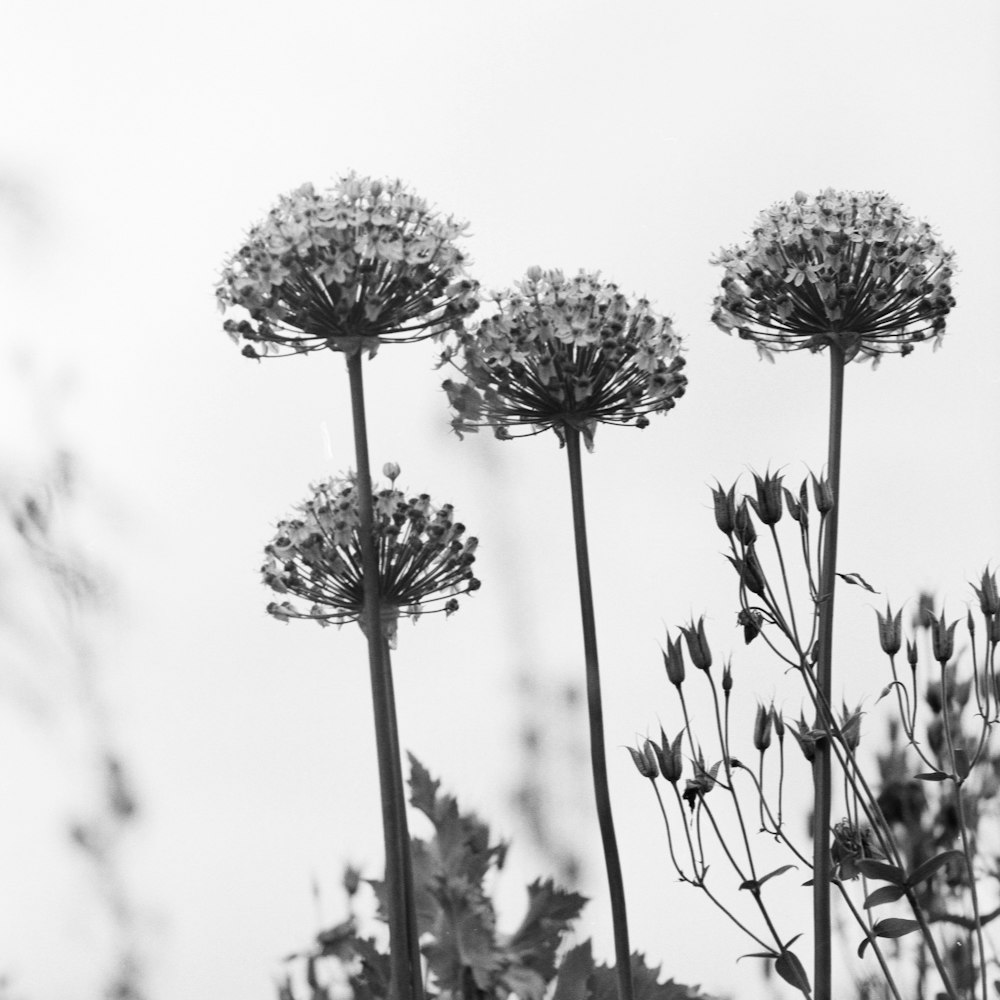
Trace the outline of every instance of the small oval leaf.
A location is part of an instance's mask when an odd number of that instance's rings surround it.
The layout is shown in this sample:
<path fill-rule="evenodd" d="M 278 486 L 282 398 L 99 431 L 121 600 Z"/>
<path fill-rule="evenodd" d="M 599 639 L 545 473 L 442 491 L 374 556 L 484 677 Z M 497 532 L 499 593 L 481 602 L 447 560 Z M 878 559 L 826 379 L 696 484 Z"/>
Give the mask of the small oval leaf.
<path fill-rule="evenodd" d="M 941 781 L 946 780 L 952 776 L 948 774 L 940 771 L 936 771 L 932 772 L 922 773 L 915 775 L 916 780 L 937 781 Z"/>
<path fill-rule="evenodd" d="M 905 890 L 895 885 L 886 885 L 870 893 L 864 903 L 864 909 L 870 909 L 876 906 L 896 901 L 905 894 Z"/>
<path fill-rule="evenodd" d="M 876 937 L 891 938 L 899 938 L 919 929 L 920 925 L 916 920 L 905 918 L 885 918 L 874 925 L 873 931 Z"/>
<path fill-rule="evenodd" d="M 914 887 L 926 879 L 953 860 L 964 860 L 965 856 L 960 850 L 950 850 L 925 861 L 914 870 L 907 879 L 907 886 Z"/>
<path fill-rule="evenodd" d="M 758 879 L 758 885 L 761 886 L 769 880 L 786 872 L 795 868 L 796 866 L 792 864 L 787 864 L 772 871 Z"/>
<path fill-rule="evenodd" d="M 811 988 L 807 974 L 799 959 L 790 951 L 784 950 L 775 962 L 775 971 L 788 983 L 799 990 L 808 998 L 811 994 Z"/>
<path fill-rule="evenodd" d="M 906 876 L 902 869 L 897 866 L 880 861 L 866 858 L 854 862 L 859 871 L 868 878 L 889 882 L 900 887 L 906 887 Z"/>

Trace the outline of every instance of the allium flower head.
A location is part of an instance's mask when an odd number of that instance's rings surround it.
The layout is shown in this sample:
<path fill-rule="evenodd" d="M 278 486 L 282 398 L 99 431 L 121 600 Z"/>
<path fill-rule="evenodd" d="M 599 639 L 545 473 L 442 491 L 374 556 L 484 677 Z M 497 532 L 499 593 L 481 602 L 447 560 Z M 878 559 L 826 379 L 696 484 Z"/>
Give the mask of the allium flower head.
<path fill-rule="evenodd" d="M 215 293 L 223 312 L 239 306 L 245 318 L 227 318 L 223 327 L 237 343 L 245 342 L 243 353 L 253 357 L 328 349 L 352 352 L 363 348 L 374 354 L 380 343 L 418 340 L 454 329 L 478 306 L 477 285 L 464 274 L 465 257 L 453 242 L 465 231 L 465 224 L 439 215 L 398 181 L 380 181 L 351 174 L 323 193 L 307 183 L 281 198 L 265 219 L 251 228 L 243 243 L 226 263 Z"/>
<path fill-rule="evenodd" d="M 830 343 L 841 346 L 848 360 L 871 358 L 876 364 L 885 353 L 909 354 L 914 344 L 932 337 L 938 347 L 945 332 L 945 318 L 955 303 L 950 283 L 953 272 L 953 252 L 943 247 L 928 224 L 917 222 L 884 193 L 826 191 L 812 198 L 799 191 L 792 202 L 777 204 L 760 214 L 749 244 L 722 250 L 712 262 L 725 268 L 721 294 L 716 298 L 713 322 L 726 332 L 755 341 L 760 354 L 773 361 L 772 351 L 821 350 Z"/>
<path fill-rule="evenodd" d="M 580 430 L 589 449 L 598 423 L 648 425 L 647 413 L 669 411 L 686 388 L 680 339 L 668 318 L 655 313 L 646 299 L 630 301 L 615 284 L 603 281 L 598 273 L 581 272 L 569 280 L 559 271 L 533 267 L 515 287 L 494 295 L 495 314 L 481 321 L 446 350 L 444 360 L 453 362 L 467 381 L 446 380 L 444 387 L 457 414 L 452 424 L 459 433 L 490 424 L 499 438 L 554 429 L 562 441 L 566 426 Z"/>
<path fill-rule="evenodd" d="M 356 482 L 351 477 L 333 478 L 311 487 L 312 495 L 296 507 L 298 516 L 278 523 L 275 537 L 267 544 L 262 574 L 264 583 L 280 594 L 289 594 L 310 604 L 304 609 L 287 601 L 269 604 L 267 611 L 280 620 L 295 618 L 315 620 L 324 625 L 363 621 L 364 598 L 359 533 L 359 509 Z M 383 629 L 393 645 L 399 613 L 416 618 L 425 611 L 455 612 L 459 605 L 455 595 L 476 590 L 481 585 L 471 570 L 478 539 L 465 536 L 465 526 L 455 522 L 451 504 L 435 508 L 426 494 L 409 498 L 392 486 L 374 493 L 374 529 L 379 566 Z"/>

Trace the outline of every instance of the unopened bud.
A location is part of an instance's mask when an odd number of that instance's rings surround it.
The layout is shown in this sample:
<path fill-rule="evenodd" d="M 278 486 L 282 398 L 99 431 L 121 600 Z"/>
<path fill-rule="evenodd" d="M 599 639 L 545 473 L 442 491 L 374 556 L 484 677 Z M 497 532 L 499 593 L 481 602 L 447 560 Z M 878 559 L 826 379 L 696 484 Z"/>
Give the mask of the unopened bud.
<path fill-rule="evenodd" d="M 887 603 L 885 616 L 877 611 L 879 637 L 881 648 L 888 656 L 894 656 L 901 649 L 901 609 L 893 616 L 890 605 Z"/>
<path fill-rule="evenodd" d="M 755 748 L 762 753 L 766 751 L 771 744 L 771 737 L 773 714 L 773 706 L 769 709 L 765 709 L 763 705 L 758 703 L 755 719 L 753 738 Z"/>
<path fill-rule="evenodd" d="M 780 743 L 783 741 L 785 732 L 785 725 L 782 715 L 776 710 L 772 703 L 771 710 L 772 721 L 774 729 Z"/>
<path fill-rule="evenodd" d="M 629 747 L 627 748 L 640 775 L 651 780 L 655 779 L 658 775 L 657 758 L 650 742 L 647 738 L 640 749 Z"/>
<path fill-rule="evenodd" d="M 683 729 L 671 742 L 661 727 L 661 744 L 658 748 L 654 743 L 654 748 L 663 778 L 675 785 L 683 775 L 683 756 L 681 750 L 681 743 L 683 735 Z"/>
<path fill-rule="evenodd" d="M 754 477 L 757 495 L 755 504 L 752 500 L 754 509 L 762 523 L 770 526 L 775 524 L 781 519 L 783 511 L 782 500 L 782 476 L 767 474 L 762 478 L 754 472 Z"/>
<path fill-rule="evenodd" d="M 813 491 L 816 506 L 821 515 L 825 515 L 833 508 L 835 500 L 833 493 L 832 487 L 828 479 L 824 478 L 818 480 L 813 476 Z"/>
<path fill-rule="evenodd" d="M 850 713 L 844 704 L 840 729 L 840 735 L 843 742 L 848 749 L 852 751 L 858 747 L 860 740 L 860 729 L 862 714 L 860 706 Z"/>
<path fill-rule="evenodd" d="M 716 524 L 723 533 L 728 536 L 733 532 L 735 524 L 735 483 L 728 491 L 724 491 L 720 485 L 712 490 L 714 511 Z"/>
<path fill-rule="evenodd" d="M 932 636 L 932 646 L 934 658 L 940 663 L 944 664 L 952 657 L 954 646 L 954 632 L 958 622 L 954 621 L 951 625 L 945 626 L 943 614 L 940 618 L 934 618 L 931 628 Z"/>
<path fill-rule="evenodd" d="M 704 617 L 702 616 L 696 626 L 692 621 L 688 627 L 680 627 L 685 638 L 693 665 L 701 670 L 708 670 L 712 664 L 712 655 L 704 629 Z"/>
<path fill-rule="evenodd" d="M 387 462 L 382 469 L 383 475 L 390 480 L 392 484 L 399 477 L 401 470 L 399 464 L 392 462 Z"/>
<path fill-rule="evenodd" d="M 745 498 L 736 510 L 734 522 L 734 529 L 736 536 L 744 546 L 749 546 L 753 544 L 757 538 L 757 534 L 750 515 L 748 505 Z"/>
<path fill-rule="evenodd" d="M 679 638 L 675 640 L 667 636 L 667 649 L 663 651 L 664 664 L 669 681 L 676 687 L 680 687 L 685 678 L 685 669 L 682 646 Z"/>
<path fill-rule="evenodd" d="M 526 274 L 528 279 L 533 282 L 539 281 L 543 275 L 543 272 L 541 267 L 537 265 L 532 265 L 527 270 Z"/>
<path fill-rule="evenodd" d="M 985 569 L 982 575 L 980 587 L 972 586 L 979 599 L 981 609 L 984 616 L 994 616 L 1000 612 L 1000 594 L 995 573 L 990 573 Z"/>

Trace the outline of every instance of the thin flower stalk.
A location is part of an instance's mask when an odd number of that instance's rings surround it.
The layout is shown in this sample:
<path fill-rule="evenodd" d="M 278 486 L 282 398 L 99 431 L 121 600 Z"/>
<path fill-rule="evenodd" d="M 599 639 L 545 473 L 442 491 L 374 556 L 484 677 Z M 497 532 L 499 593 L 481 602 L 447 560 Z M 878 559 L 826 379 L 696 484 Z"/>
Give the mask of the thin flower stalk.
<path fill-rule="evenodd" d="M 646 299 L 629 300 L 616 285 L 601 278 L 599 273 L 582 271 L 570 279 L 560 271 L 531 267 L 522 281 L 492 297 L 493 313 L 448 343 L 441 362 L 453 366 L 462 378 L 445 380 L 443 386 L 455 415 L 452 426 L 459 435 L 490 425 L 499 440 L 553 431 L 566 449 L 568 458 L 584 648 L 593 783 L 609 888 L 614 934 L 619 1000 L 631 1000 L 634 995 L 624 889 L 608 786 L 598 654 L 586 530 L 580 441 L 592 452 L 597 427 L 602 424 L 648 426 L 650 413 L 667 413 L 685 392 L 684 358 L 670 319 L 655 312 Z"/>
<path fill-rule="evenodd" d="M 575 427 L 565 427 L 564 432 L 569 468 L 579 591 L 584 648 L 591 762 L 599 826 L 610 894 L 619 994 L 620 1000 L 632 1000 L 633 992 L 625 892 L 608 784 L 603 715 L 594 605 L 589 561 L 580 448 L 580 430 Z"/>

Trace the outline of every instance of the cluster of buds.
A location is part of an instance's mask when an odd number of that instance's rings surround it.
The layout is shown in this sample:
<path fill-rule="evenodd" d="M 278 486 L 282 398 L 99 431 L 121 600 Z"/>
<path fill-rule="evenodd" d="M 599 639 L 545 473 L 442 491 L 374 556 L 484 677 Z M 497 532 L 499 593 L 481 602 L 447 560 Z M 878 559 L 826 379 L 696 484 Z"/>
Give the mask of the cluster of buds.
<path fill-rule="evenodd" d="M 356 482 L 351 477 L 326 481 L 312 487 L 312 495 L 297 507 L 298 516 L 278 523 L 275 536 L 265 548 L 266 559 L 262 568 L 263 582 L 280 594 L 289 594 L 311 603 L 304 611 L 287 600 L 267 605 L 268 612 L 281 621 L 297 618 L 338 625 L 357 620 L 364 628 L 364 589 L 361 565 L 359 501 Z M 480 585 L 472 571 L 478 539 L 465 536 L 465 527 L 455 521 L 451 504 L 434 507 L 426 494 L 409 498 L 392 486 L 374 493 L 374 532 L 379 569 L 379 588 L 384 635 L 394 643 L 398 616 L 403 613 L 415 619 L 425 611 L 444 611 L 450 614 L 459 607 L 456 595 L 477 590 Z"/>
<path fill-rule="evenodd" d="M 376 180 L 351 174 L 323 193 L 307 183 L 281 198 L 265 219 L 251 228 L 242 245 L 226 263 L 215 292 L 221 309 L 242 315 L 226 319 L 224 328 L 248 357 L 332 349 L 351 353 L 363 349 L 374 355 L 380 343 L 418 340 L 461 328 L 463 320 L 478 307 L 478 286 L 464 274 L 465 256 L 454 244 L 467 225 L 439 215 L 400 182 Z"/>
<path fill-rule="evenodd" d="M 569 279 L 560 271 L 533 267 L 515 287 L 493 295 L 496 312 L 462 335 L 445 352 L 441 363 L 454 363 L 465 381 L 446 380 L 443 385 L 456 416 L 452 424 L 458 434 L 491 425 L 498 438 L 539 433 L 551 427 L 561 439 L 567 426 L 580 430 L 589 449 L 598 423 L 648 426 L 648 413 L 669 411 L 687 387 L 680 341 L 669 318 L 656 313 L 646 299 L 630 301 L 615 284 L 603 281 L 598 273 L 582 272 Z"/>
<path fill-rule="evenodd" d="M 953 272 L 953 252 L 943 247 L 928 224 L 916 221 L 884 193 L 826 190 L 813 197 L 799 191 L 791 202 L 777 204 L 760 214 L 748 244 L 723 250 L 711 261 L 725 269 L 721 292 L 714 302 L 713 322 L 724 331 L 754 341 L 761 355 L 773 360 L 772 352 L 806 349 L 816 352 L 833 343 L 843 350 L 847 360 L 869 358 L 876 361 L 885 353 L 909 354 L 914 344 L 932 337 L 937 345 L 945 333 L 945 318 L 955 304 L 950 283 Z"/>

